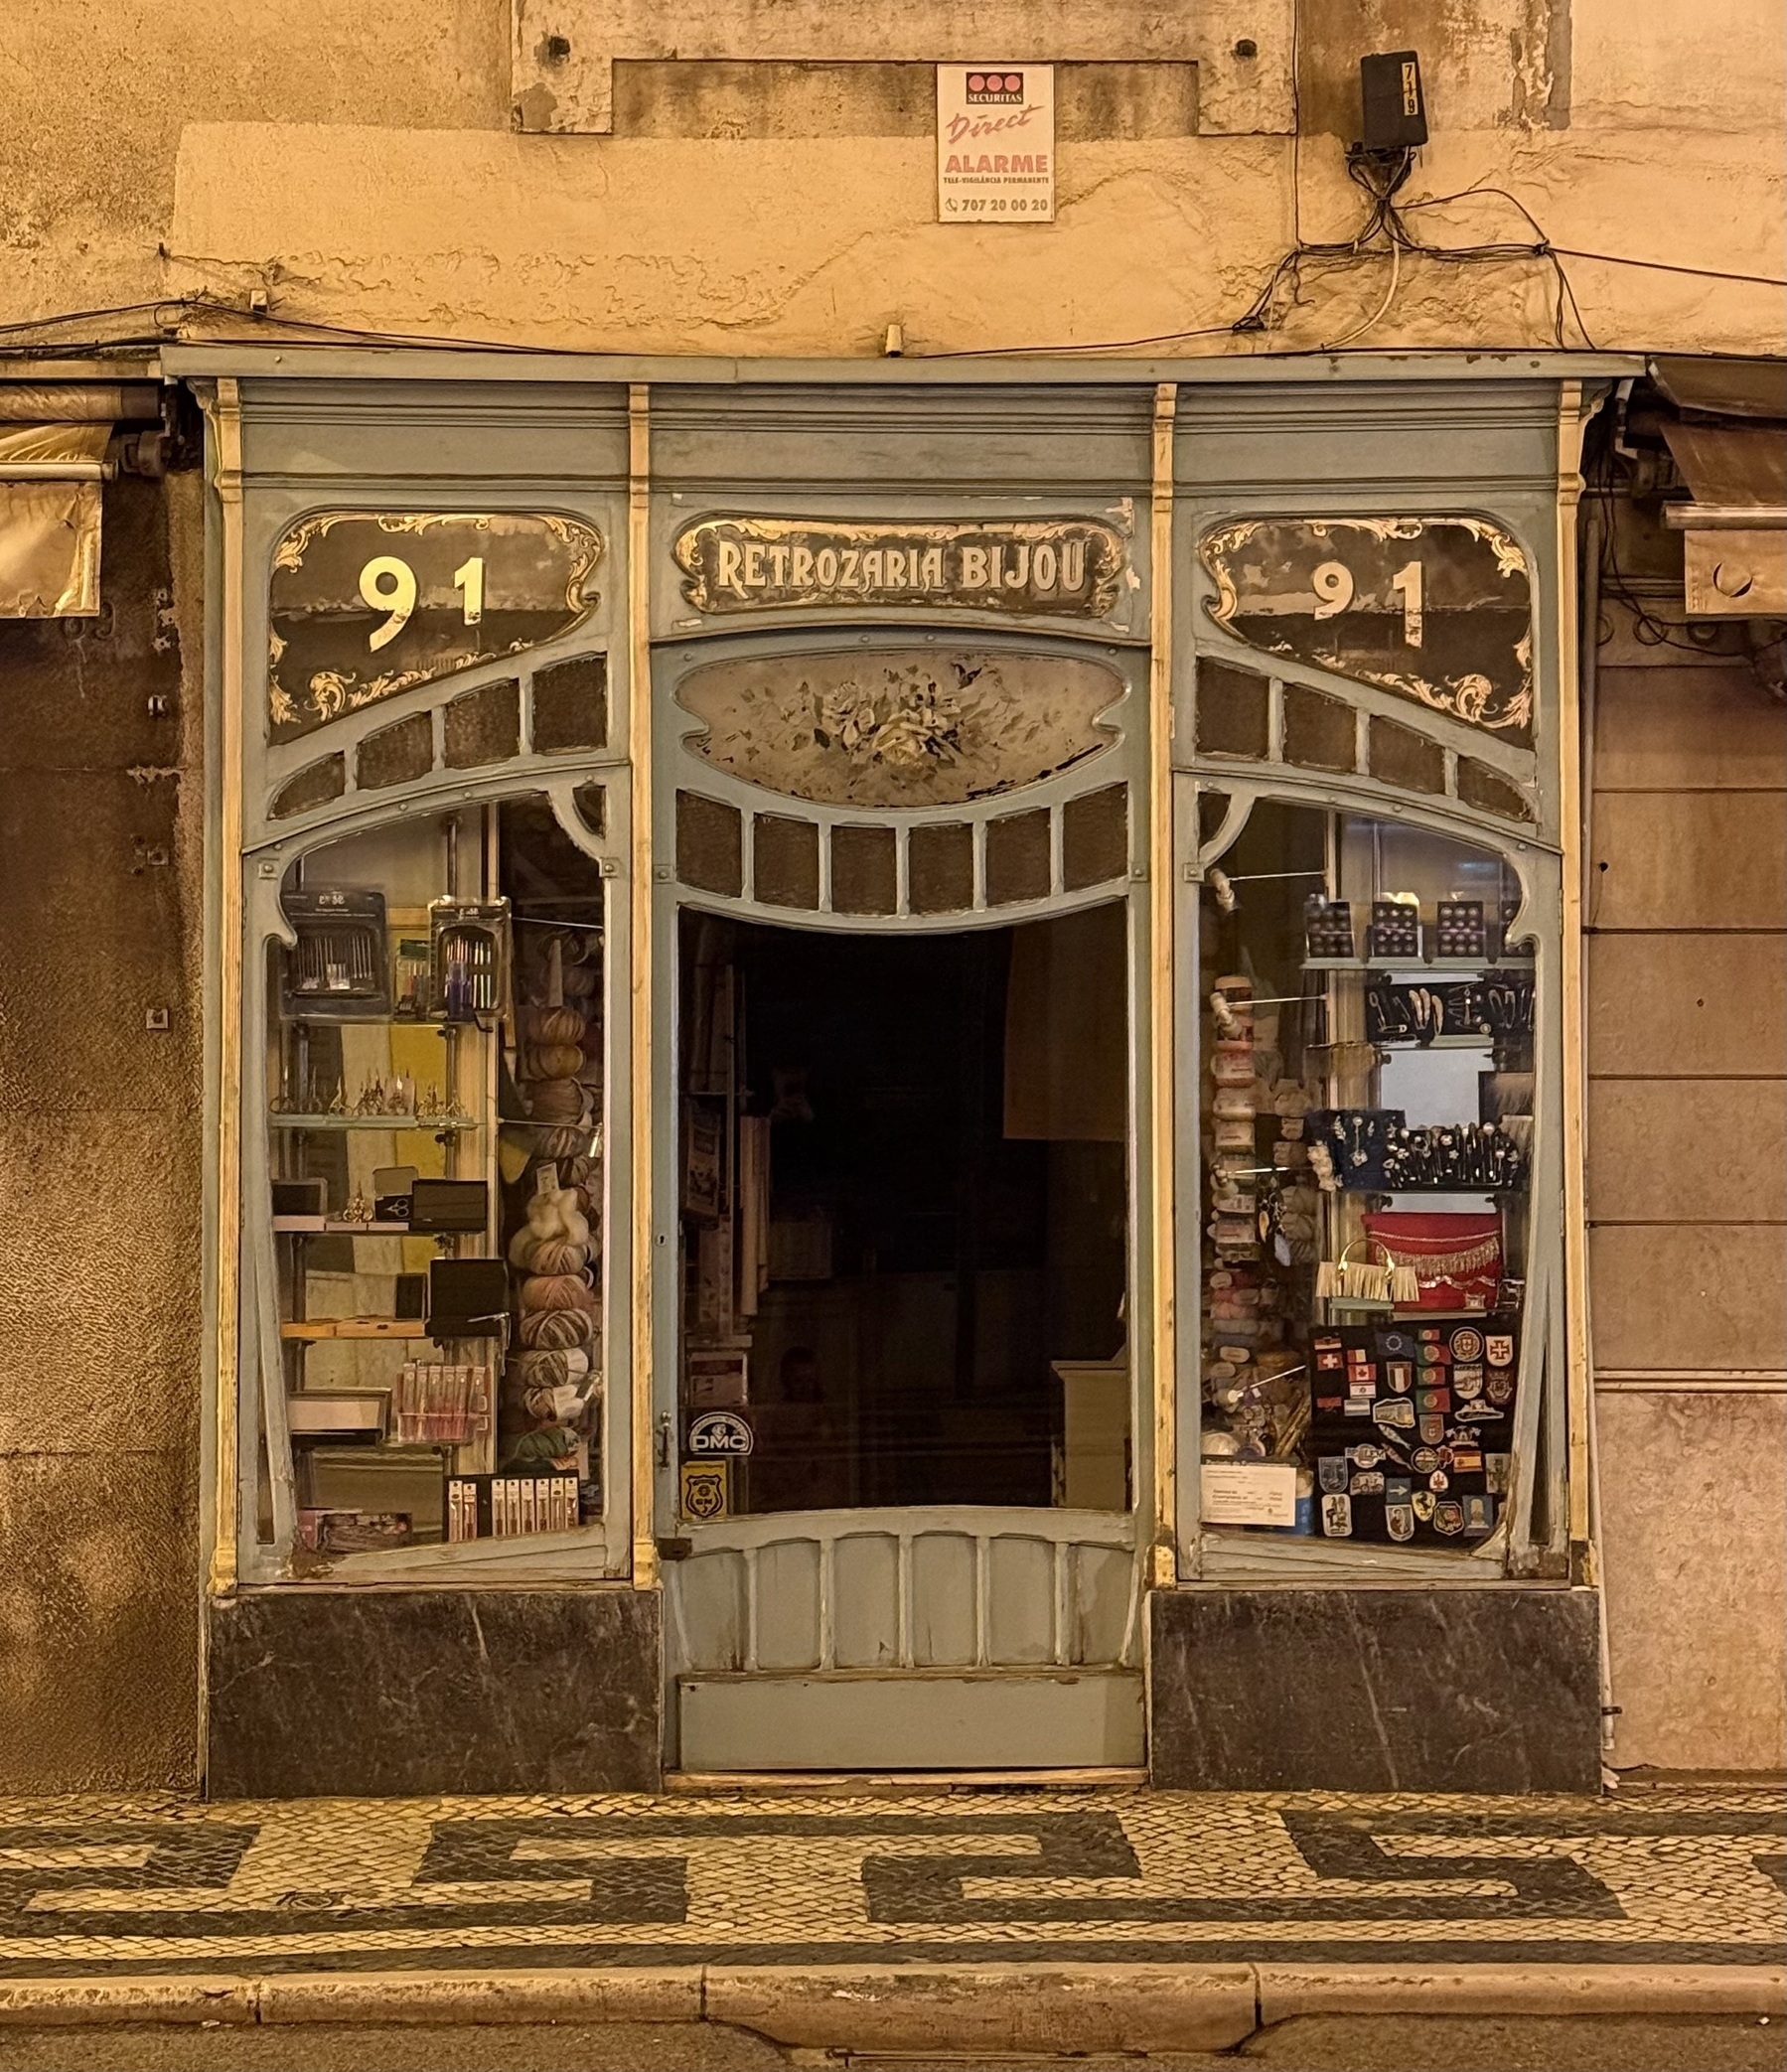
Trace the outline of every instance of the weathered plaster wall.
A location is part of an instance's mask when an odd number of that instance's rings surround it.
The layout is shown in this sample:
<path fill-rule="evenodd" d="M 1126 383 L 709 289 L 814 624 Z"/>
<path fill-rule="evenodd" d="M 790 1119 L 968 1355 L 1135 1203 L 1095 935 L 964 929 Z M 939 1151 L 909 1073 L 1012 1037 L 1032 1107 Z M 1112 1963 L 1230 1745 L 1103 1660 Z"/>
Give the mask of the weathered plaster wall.
<path fill-rule="evenodd" d="M 0 623 L 0 1792 L 190 1784 L 196 1768 L 201 1121 L 200 1065 L 201 693 L 198 596 L 199 477 L 107 487 L 98 621 Z M 166 1033 L 145 1026 L 155 1008 L 170 1010 Z M 167 717 L 150 713 L 151 694 L 169 699 Z"/>
<path fill-rule="evenodd" d="M 0 95 L 14 115 L 0 146 L 0 320 L 173 296 L 267 297 L 273 313 L 324 322 L 616 350 L 862 354 L 898 319 L 916 352 L 1103 342 L 1217 327 L 1195 350 L 1253 351 L 1333 343 L 1372 312 L 1391 283 L 1387 258 L 1317 272 L 1276 334 L 1237 339 L 1228 332 L 1293 234 L 1350 236 L 1362 201 L 1342 169 L 1361 51 L 1414 46 L 1422 53 L 1434 131 L 1407 197 L 1505 187 L 1561 245 L 1779 276 L 1783 218 L 1783 26 L 1777 0 L 1729 0 L 1715 12 L 1582 0 L 1301 0 L 1302 146 L 1293 154 L 1278 90 L 1248 91 L 1231 43 L 1251 27 L 1266 72 L 1282 48 L 1291 0 L 1224 1 L 1199 23 L 1195 134 L 1155 114 L 1139 133 L 1115 102 L 1107 135 L 1070 123 L 1060 140 L 1060 221 L 1053 226 L 937 225 L 930 137 L 891 62 L 861 90 L 766 60 L 760 96 L 736 64 L 722 79 L 709 59 L 739 0 L 655 9 L 656 49 L 699 55 L 620 66 L 611 134 L 514 134 L 508 0 L 398 1 L 373 13 L 334 0 L 227 9 L 218 0 L 176 0 L 153 16 L 19 0 L 0 61 Z M 1567 259 L 1591 334 L 1602 345 L 1773 351 L 1783 324 L 1780 290 Z M 1459 266 L 1411 257 L 1369 344 L 1536 344 L 1551 336 L 1556 283 L 1543 260 Z M 1534 235 L 1510 201 L 1484 192 L 1412 220 L 1449 244 Z M 905 10 L 893 59 L 926 49 L 923 15 Z M 603 9 L 564 0 L 572 48 Z M 1105 7 L 1099 19 L 1116 59 L 1121 10 Z M 759 111 L 751 124 L 725 114 L 742 99 Z M 1134 57 L 1158 55 L 1137 25 Z"/>

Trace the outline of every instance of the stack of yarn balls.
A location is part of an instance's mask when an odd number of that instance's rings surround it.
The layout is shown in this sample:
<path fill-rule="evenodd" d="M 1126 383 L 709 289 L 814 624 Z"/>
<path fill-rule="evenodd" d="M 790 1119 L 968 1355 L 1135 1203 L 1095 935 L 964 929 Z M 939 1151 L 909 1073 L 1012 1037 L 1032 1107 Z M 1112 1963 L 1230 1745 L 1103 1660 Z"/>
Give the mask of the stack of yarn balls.
<path fill-rule="evenodd" d="M 591 1218 L 595 1169 L 592 1107 L 600 1070 L 598 996 L 601 972 L 577 938 L 555 934 L 547 944 L 536 1003 L 523 1007 L 519 1077 L 537 1130 L 526 1219 L 510 1243 L 509 1260 L 516 1273 L 517 1327 L 505 1381 L 508 1401 L 533 1426 L 577 1422 L 593 1402 L 593 1357 L 599 1317 Z"/>

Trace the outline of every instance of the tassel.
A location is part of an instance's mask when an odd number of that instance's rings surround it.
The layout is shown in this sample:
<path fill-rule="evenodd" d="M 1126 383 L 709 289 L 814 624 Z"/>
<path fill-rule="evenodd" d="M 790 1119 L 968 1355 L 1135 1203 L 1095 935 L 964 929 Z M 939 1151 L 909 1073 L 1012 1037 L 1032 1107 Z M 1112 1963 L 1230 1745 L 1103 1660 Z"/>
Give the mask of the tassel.
<path fill-rule="evenodd" d="M 1397 1307 L 1415 1307 L 1420 1304 L 1420 1291 L 1418 1278 L 1413 1265 L 1406 1262 L 1395 1265 L 1390 1277 L 1390 1294 Z"/>
<path fill-rule="evenodd" d="M 1338 1296 L 1345 1301 L 1378 1303 L 1388 1299 L 1391 1272 L 1387 1266 L 1369 1261 L 1342 1261 L 1337 1268 Z"/>
<path fill-rule="evenodd" d="M 1332 1299 L 1339 1295 L 1341 1270 L 1333 1260 L 1323 1259 L 1318 1266 L 1314 1291 L 1317 1299 Z"/>

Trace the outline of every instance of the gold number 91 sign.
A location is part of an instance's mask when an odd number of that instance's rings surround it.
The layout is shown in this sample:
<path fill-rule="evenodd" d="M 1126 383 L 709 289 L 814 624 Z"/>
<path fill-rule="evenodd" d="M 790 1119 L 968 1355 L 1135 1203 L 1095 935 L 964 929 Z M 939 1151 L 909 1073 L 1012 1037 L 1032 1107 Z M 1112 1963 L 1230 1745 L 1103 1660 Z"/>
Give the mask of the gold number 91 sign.
<path fill-rule="evenodd" d="M 1198 550 L 1212 587 L 1204 608 L 1215 626 L 1251 647 L 1380 687 L 1524 745 L 1532 739 L 1532 604 L 1530 567 L 1523 548 L 1503 526 L 1476 517 L 1434 518 L 1253 518 L 1228 520 L 1205 533 Z"/>
<path fill-rule="evenodd" d="M 524 513 L 391 513 L 339 511 L 316 514 L 290 527 L 274 547 L 269 592 L 268 726 L 273 741 L 293 739 L 418 684 L 515 655 L 575 629 L 598 602 L 591 580 L 603 547 L 595 527 L 557 515 Z"/>

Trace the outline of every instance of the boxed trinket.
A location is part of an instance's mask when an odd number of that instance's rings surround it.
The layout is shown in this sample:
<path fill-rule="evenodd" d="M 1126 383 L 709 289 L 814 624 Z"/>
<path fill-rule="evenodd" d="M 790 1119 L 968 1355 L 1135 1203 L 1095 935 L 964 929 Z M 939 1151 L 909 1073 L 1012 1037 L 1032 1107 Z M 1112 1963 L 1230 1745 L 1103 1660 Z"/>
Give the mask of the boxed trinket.
<path fill-rule="evenodd" d="M 1386 1185 L 1383 1160 L 1395 1133 L 1406 1128 L 1406 1110 L 1389 1109 L 1371 1110 L 1313 1110 L 1305 1119 L 1305 1129 L 1311 1143 L 1324 1146 L 1338 1186 L 1351 1190 L 1382 1190 Z"/>
<path fill-rule="evenodd" d="M 1357 954 L 1350 901 L 1329 901 L 1319 894 L 1311 894 L 1305 904 L 1305 937 L 1308 957 L 1315 959 L 1351 959 Z"/>
<path fill-rule="evenodd" d="M 1438 901 L 1435 934 L 1435 956 L 1447 959 L 1470 959 L 1483 957 L 1486 949 L 1486 935 L 1483 904 L 1480 900 L 1451 899 Z"/>
<path fill-rule="evenodd" d="M 498 1013 L 508 997 L 511 927 L 509 902 L 506 898 L 487 901 L 437 900 L 430 904 L 430 973 L 429 1007 L 432 1017 L 449 1022 L 473 1020 Z"/>
<path fill-rule="evenodd" d="M 322 888 L 287 890 L 280 903 L 296 941 L 281 961 L 281 1010 L 288 1016 L 325 1017 L 342 1020 L 381 1020 L 390 1010 L 385 935 L 385 898 L 380 891 Z"/>
<path fill-rule="evenodd" d="M 412 1537 L 410 1520 L 406 1514 L 339 1509 L 305 1508 L 297 1513 L 297 1539 L 300 1546 L 314 1553 L 338 1554 L 380 1552 L 410 1544 Z"/>
<path fill-rule="evenodd" d="M 581 1485 L 573 1472 L 555 1471 L 537 1475 L 509 1473 L 449 1477 L 446 1486 L 446 1538 L 451 1543 L 573 1531 L 582 1523 Z"/>
<path fill-rule="evenodd" d="M 1373 902 L 1371 921 L 1368 928 L 1368 955 L 1372 958 L 1407 958 L 1418 960 L 1421 953 L 1421 927 L 1418 902 L 1414 894 L 1401 894 Z"/>
<path fill-rule="evenodd" d="M 442 1539 L 446 1454 L 436 1446 L 351 1445 L 309 1447 L 300 1456 L 300 1502 L 318 1511 L 350 1511 L 397 1515 L 407 1519 L 409 1539 L 426 1545 Z"/>

